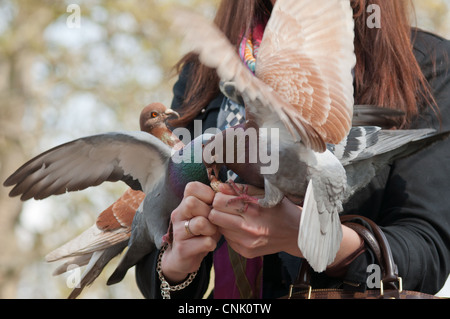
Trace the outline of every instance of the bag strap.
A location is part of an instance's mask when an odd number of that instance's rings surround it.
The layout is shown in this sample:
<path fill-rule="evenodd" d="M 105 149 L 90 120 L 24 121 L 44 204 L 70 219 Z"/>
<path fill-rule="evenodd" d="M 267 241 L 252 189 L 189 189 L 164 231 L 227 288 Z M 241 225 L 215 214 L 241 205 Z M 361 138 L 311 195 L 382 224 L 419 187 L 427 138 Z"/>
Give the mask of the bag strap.
<path fill-rule="evenodd" d="M 402 289 L 401 279 L 397 273 L 397 268 L 394 262 L 391 250 L 387 240 L 382 230 L 371 220 L 363 216 L 355 215 L 343 215 L 341 218 L 341 223 L 357 232 L 363 239 L 368 247 L 374 254 L 382 270 L 383 276 L 381 284 L 382 286 L 382 294 L 386 293 L 386 297 L 392 297 L 397 298 Z M 311 273 L 312 269 L 305 260 L 300 268 L 296 282 L 293 286 L 300 289 L 311 289 Z M 369 225 L 370 229 L 360 224 L 351 221 L 356 219 L 360 219 Z M 399 284 L 399 288 L 395 287 L 398 282 Z"/>
<path fill-rule="evenodd" d="M 369 219 L 363 216 L 353 215 L 345 215 L 341 217 L 341 222 L 346 226 L 356 231 L 364 240 L 375 255 L 378 262 L 383 272 L 383 282 L 386 284 L 390 284 L 398 282 L 398 272 L 396 264 L 395 264 L 390 246 L 384 233 L 376 223 Z M 362 220 L 370 226 L 371 230 L 359 224 L 349 222 L 350 220 L 354 220 L 358 219 Z"/>

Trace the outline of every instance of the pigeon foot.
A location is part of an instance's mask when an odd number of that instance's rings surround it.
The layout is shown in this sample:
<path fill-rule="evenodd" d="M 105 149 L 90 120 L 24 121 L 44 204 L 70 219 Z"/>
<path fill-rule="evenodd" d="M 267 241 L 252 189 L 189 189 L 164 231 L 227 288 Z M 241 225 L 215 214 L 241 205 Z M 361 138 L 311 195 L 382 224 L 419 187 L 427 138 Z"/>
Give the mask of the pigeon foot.
<path fill-rule="evenodd" d="M 171 221 L 169 223 L 169 227 L 167 232 L 162 238 L 162 244 L 166 243 L 170 245 L 172 245 L 173 241 L 173 225 Z"/>
<path fill-rule="evenodd" d="M 228 200 L 227 205 L 231 203 L 240 202 L 244 204 L 244 206 L 240 211 L 240 213 L 244 213 L 247 211 L 249 204 L 254 204 L 258 205 L 258 203 L 259 199 L 255 197 L 248 195 L 248 186 L 246 185 L 242 185 L 242 188 L 237 185 L 233 180 L 229 180 L 227 183 L 230 185 L 236 194 L 237 197 L 236 197 L 232 199 Z"/>

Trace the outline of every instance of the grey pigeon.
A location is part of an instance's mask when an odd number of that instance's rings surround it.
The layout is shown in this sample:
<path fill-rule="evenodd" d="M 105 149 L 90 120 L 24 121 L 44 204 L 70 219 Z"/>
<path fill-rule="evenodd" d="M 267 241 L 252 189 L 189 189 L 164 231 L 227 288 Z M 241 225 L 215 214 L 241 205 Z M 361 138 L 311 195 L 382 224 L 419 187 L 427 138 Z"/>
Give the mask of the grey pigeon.
<path fill-rule="evenodd" d="M 117 283 L 122 280 L 129 268 L 133 266 L 143 257 L 162 245 L 162 239 L 167 231 L 171 212 L 181 203 L 186 184 L 192 181 L 199 181 L 209 185 L 207 174 L 202 161 L 202 147 L 213 135 L 201 135 L 179 151 L 174 150 L 157 138 L 145 132 L 118 132 L 91 136 L 75 140 L 56 147 L 34 158 L 23 165 L 4 182 L 4 186 L 14 186 L 9 196 L 20 196 L 23 201 L 31 198 L 42 199 L 67 192 L 82 190 L 92 186 L 96 186 L 106 181 L 114 182 L 121 180 L 136 190 L 141 190 L 147 195 L 139 207 L 134 218 L 127 251 L 117 269 L 111 277 L 107 284 Z M 121 245 L 110 254 L 117 254 L 125 246 Z"/>

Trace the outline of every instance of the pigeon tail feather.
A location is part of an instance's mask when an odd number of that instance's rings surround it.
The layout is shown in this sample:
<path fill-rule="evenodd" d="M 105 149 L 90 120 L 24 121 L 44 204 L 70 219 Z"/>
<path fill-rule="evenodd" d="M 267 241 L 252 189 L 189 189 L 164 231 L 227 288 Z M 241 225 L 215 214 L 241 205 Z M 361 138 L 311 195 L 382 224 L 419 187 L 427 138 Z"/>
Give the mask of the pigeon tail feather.
<path fill-rule="evenodd" d="M 315 272 L 322 272 L 326 270 L 327 266 L 333 262 L 339 249 L 342 238 L 342 230 L 338 214 L 329 214 L 330 221 L 329 226 L 326 232 L 322 232 L 321 214 L 319 213 L 318 204 L 315 198 L 314 191 L 313 181 L 310 180 L 306 193 L 301 217 L 298 241 L 299 247 L 303 255 Z M 329 213 L 323 212 L 322 216 Z"/>

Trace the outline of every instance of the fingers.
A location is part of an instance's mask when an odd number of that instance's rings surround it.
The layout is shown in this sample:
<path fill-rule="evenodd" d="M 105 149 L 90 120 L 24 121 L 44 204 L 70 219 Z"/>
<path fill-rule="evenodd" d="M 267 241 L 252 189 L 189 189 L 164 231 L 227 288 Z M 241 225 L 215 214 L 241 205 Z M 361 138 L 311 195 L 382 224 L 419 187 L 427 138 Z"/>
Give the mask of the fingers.
<path fill-rule="evenodd" d="M 211 209 L 210 206 L 213 202 L 215 193 L 210 187 L 201 183 L 195 182 L 187 185 L 185 189 L 184 197 L 181 203 L 173 212 L 171 217 L 172 223 L 176 223 L 182 221 L 189 220 L 197 216 L 201 216 L 207 218 Z"/>
<path fill-rule="evenodd" d="M 236 200 L 236 196 L 234 195 L 229 195 L 221 193 L 217 193 L 215 197 L 212 205 L 213 209 L 215 209 L 225 213 L 236 215 L 242 215 L 243 213 L 243 208 L 247 205 L 241 200 Z M 251 214 L 251 211 L 249 209 L 244 213 L 247 214 Z"/>
<path fill-rule="evenodd" d="M 227 195 L 219 192 L 215 197 L 208 219 L 213 225 L 217 226 L 219 232 L 229 240 L 232 241 L 233 238 L 246 237 L 241 234 L 244 229 L 247 231 L 249 230 L 245 218 L 259 214 L 255 212 L 250 208 L 244 213 L 242 213 L 242 209 L 246 203 L 239 201 L 232 201 L 236 196 Z"/>
<path fill-rule="evenodd" d="M 221 228 L 220 231 L 223 232 L 223 229 L 241 229 L 243 225 L 244 221 L 244 219 L 238 214 L 229 213 L 214 209 L 212 209 L 210 213 L 208 218 L 210 222 L 220 228 Z"/>
<path fill-rule="evenodd" d="M 237 252 L 242 256 L 248 258 L 252 258 L 264 255 L 265 250 L 268 242 L 267 230 L 261 227 L 252 228 L 252 225 L 247 224 L 242 216 L 235 215 L 221 212 L 213 209 L 210 215 L 210 221 L 216 225 L 217 225 L 219 231 L 226 239 L 228 244 Z"/>
<path fill-rule="evenodd" d="M 172 247 L 171 248 L 177 255 L 180 260 L 187 260 L 195 256 L 199 255 L 203 256 L 209 252 L 214 251 L 217 245 L 217 241 L 210 237 L 206 237 L 200 236 L 202 237 L 194 237 L 187 241 L 180 242 L 179 244 Z"/>
<path fill-rule="evenodd" d="M 182 234 L 185 239 L 198 236 L 211 236 L 215 235 L 217 231 L 217 227 L 211 223 L 208 219 L 202 216 L 197 216 L 183 222 L 182 221 L 173 226 L 177 229 L 174 230 L 181 235 Z"/>
<path fill-rule="evenodd" d="M 172 212 L 171 219 L 173 226 L 174 239 L 177 241 L 183 241 L 197 236 L 212 237 L 215 239 L 219 240 L 220 236 L 218 235 L 217 226 L 213 225 L 208 219 L 211 209 L 211 205 L 214 199 L 215 193 L 210 187 L 201 183 L 194 182 L 187 185 L 185 189 L 184 197 L 180 205 Z"/>
<path fill-rule="evenodd" d="M 207 217 L 211 208 L 208 204 L 193 196 L 189 196 L 184 198 L 179 206 L 173 211 L 172 216 L 172 222 L 175 223 L 180 221 L 189 220 L 197 216 Z"/>
<path fill-rule="evenodd" d="M 198 182 L 194 182 L 190 183 L 186 186 L 184 194 L 184 198 L 190 197 L 194 197 L 205 203 L 209 205 L 211 205 L 214 199 L 215 193 L 211 188 L 211 187 L 202 183 Z"/>
<path fill-rule="evenodd" d="M 173 241 L 166 252 L 163 257 L 162 266 L 165 276 L 175 282 L 181 281 L 187 274 L 197 270 L 200 266 L 203 259 L 209 252 L 214 251 L 221 236 L 216 226 L 211 223 L 208 219 L 215 194 L 213 190 L 208 186 L 200 183 L 190 183 L 186 186 L 183 199 L 179 206 L 172 212 L 171 219 L 173 230 Z"/>

